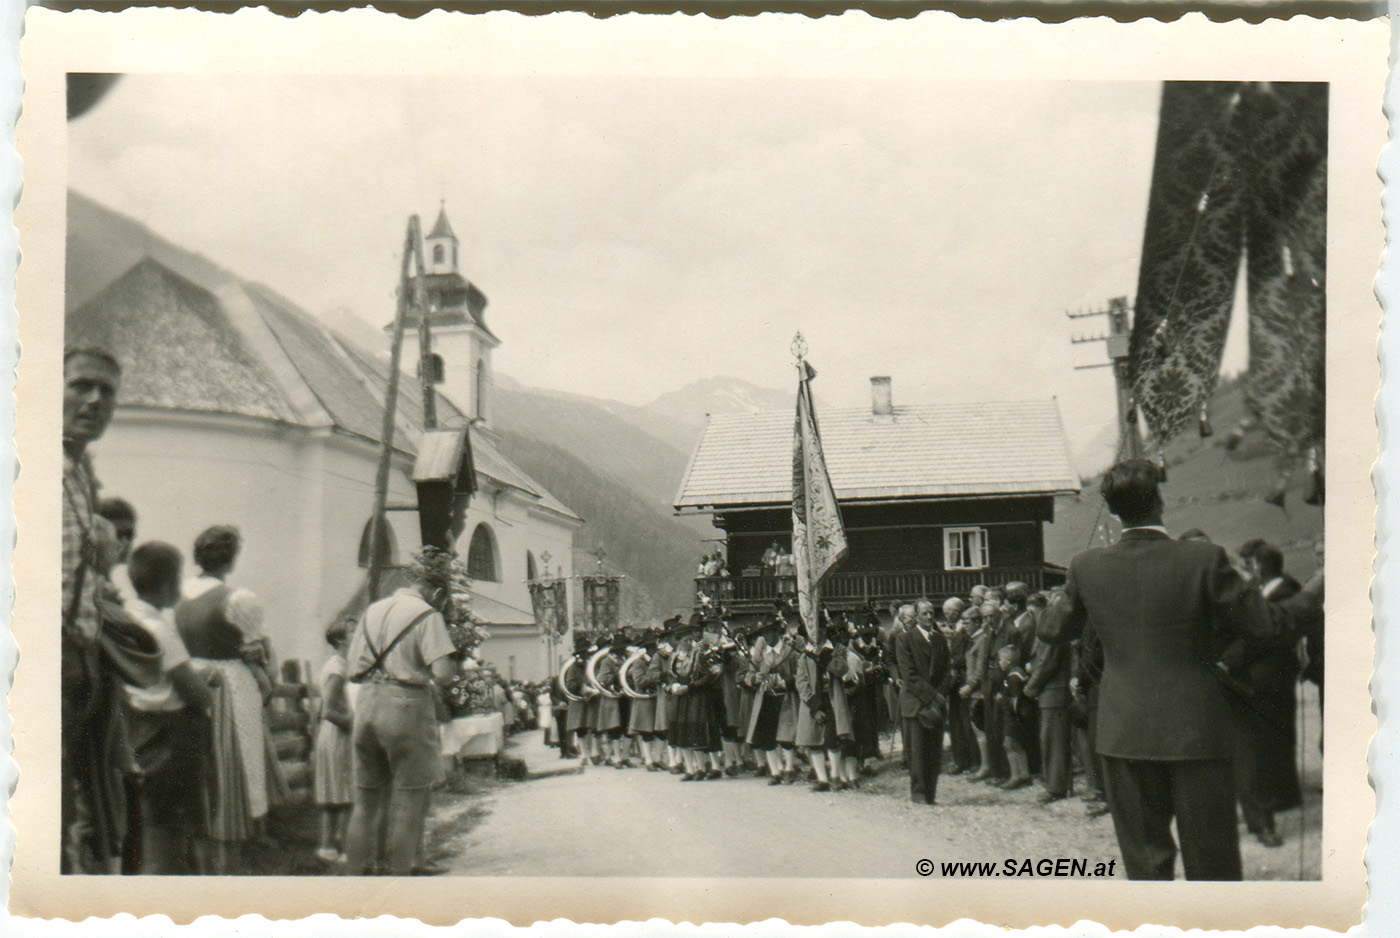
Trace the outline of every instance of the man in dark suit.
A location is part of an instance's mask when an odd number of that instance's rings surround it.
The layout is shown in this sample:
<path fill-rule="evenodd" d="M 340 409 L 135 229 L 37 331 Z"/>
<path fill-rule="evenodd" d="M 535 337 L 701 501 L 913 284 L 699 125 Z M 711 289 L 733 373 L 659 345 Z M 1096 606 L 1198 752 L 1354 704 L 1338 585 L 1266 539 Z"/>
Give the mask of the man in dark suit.
<path fill-rule="evenodd" d="M 1113 466 L 1104 476 L 1101 489 L 1108 509 L 1122 521 L 1124 531 L 1117 545 L 1082 552 L 1071 561 L 1064 593 L 1038 624 L 1038 636 L 1051 644 L 1071 641 L 1089 626 L 1103 643 L 1104 665 L 1094 746 L 1103 759 L 1106 793 L 1127 875 L 1134 879 L 1172 879 L 1177 848 L 1170 829 L 1174 816 L 1187 880 L 1237 880 L 1242 878 L 1231 759 L 1230 708 L 1211 653 L 1215 630 L 1262 639 L 1277 639 L 1320 609 L 1311 583 L 1289 608 L 1271 608 L 1260 593 L 1235 571 L 1222 548 L 1204 541 L 1173 541 L 1164 530 L 1159 468 L 1151 460 L 1131 459 Z"/>
<path fill-rule="evenodd" d="M 1038 801 L 1044 805 L 1068 797 L 1071 790 L 1070 758 L 1072 730 L 1069 712 L 1070 696 L 1070 656 L 1068 645 L 1047 643 L 1037 638 L 1034 643 L 1025 694 L 1037 701 L 1042 765 L 1041 775 L 1045 790 Z M 1030 598 L 1030 609 L 1038 616 L 1042 614 L 1046 604 L 1043 594 L 1036 594 Z"/>
<path fill-rule="evenodd" d="M 1239 798 L 1247 829 L 1265 846 L 1278 847 L 1284 842 L 1275 825 L 1275 813 L 1301 804 L 1301 791 L 1296 765 L 1296 708 L 1295 683 L 1299 669 L 1295 642 L 1260 648 L 1238 639 L 1222 654 L 1222 666 L 1249 691 L 1249 696 L 1234 698 L 1239 717 L 1235 775 Z M 1283 554 L 1278 548 L 1259 539 L 1243 544 L 1240 553 L 1266 600 L 1280 602 L 1299 594 L 1302 585 L 1283 571 Z"/>
<path fill-rule="evenodd" d="M 935 624 L 934 604 L 926 598 L 915 603 L 914 623 L 903 630 L 895 639 L 896 662 L 900 683 L 900 712 L 908 743 L 908 762 L 912 801 L 935 805 L 947 708 L 949 653 L 946 640 Z"/>
<path fill-rule="evenodd" d="M 907 769 L 909 765 L 910 742 L 907 729 L 900 715 L 899 703 L 900 697 L 900 679 L 897 667 L 897 645 L 899 636 L 907 629 L 913 627 L 914 619 L 914 603 L 902 604 L 895 608 L 891 626 L 883 639 L 885 659 L 889 663 L 891 671 L 891 679 L 886 688 L 887 696 L 886 700 L 893 722 L 898 725 L 900 732 L 900 754 L 902 767 Z"/>

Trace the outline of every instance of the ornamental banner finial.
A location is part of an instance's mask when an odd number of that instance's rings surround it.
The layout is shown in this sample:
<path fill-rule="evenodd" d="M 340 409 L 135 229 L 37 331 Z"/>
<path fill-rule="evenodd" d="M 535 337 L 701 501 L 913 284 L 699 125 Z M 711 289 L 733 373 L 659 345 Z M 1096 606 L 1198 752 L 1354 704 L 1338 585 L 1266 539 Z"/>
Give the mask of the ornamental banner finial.
<path fill-rule="evenodd" d="M 790 350 L 795 359 L 800 362 L 804 360 L 808 349 L 807 342 L 799 330 L 795 335 L 790 347 Z"/>

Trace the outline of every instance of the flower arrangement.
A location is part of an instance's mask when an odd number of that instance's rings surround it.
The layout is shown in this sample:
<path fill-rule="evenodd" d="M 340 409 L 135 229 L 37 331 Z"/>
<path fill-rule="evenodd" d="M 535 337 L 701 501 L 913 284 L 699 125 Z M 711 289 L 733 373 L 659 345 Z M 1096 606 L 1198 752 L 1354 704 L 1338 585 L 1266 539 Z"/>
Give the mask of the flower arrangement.
<path fill-rule="evenodd" d="M 464 564 L 455 554 L 427 546 L 415 557 L 414 563 L 421 571 L 423 578 L 447 589 L 450 594 L 450 601 L 444 610 L 448 631 L 459 656 L 465 659 L 490 636 L 489 631 L 480 625 L 472 614 L 471 580 Z"/>
<path fill-rule="evenodd" d="M 459 671 L 449 682 L 445 690 L 445 697 L 454 718 L 491 712 L 496 709 L 492 698 L 492 679 L 489 670 L 479 667 L 471 667 Z"/>

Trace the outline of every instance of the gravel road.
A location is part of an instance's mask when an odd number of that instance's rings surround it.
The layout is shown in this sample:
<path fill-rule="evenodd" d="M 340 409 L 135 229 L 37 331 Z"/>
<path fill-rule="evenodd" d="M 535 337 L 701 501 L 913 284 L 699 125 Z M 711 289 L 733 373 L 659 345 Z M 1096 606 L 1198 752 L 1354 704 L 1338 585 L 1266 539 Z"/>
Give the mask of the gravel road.
<path fill-rule="evenodd" d="M 1087 820 L 1078 797 L 1045 806 L 1036 804 L 1037 786 L 1006 793 L 956 776 L 941 779 L 938 806 L 914 805 L 907 800 L 907 777 L 895 763 L 856 792 L 812 793 L 806 784 L 770 787 L 764 779 L 749 776 L 689 784 L 670 774 L 589 765 L 581 774 L 561 774 L 502 786 L 481 797 L 482 820 L 443 847 L 449 874 L 465 875 L 684 877 L 778 876 L 886 878 L 916 876 L 916 861 L 996 861 L 1068 857 L 1088 859 L 1090 867 L 1118 856 L 1110 817 Z M 1242 835 L 1246 879 L 1315 879 L 1319 868 L 1317 758 L 1307 774 L 1308 806 L 1279 815 L 1279 827 L 1288 844 L 1271 851 Z M 556 770 L 564 763 L 533 732 L 514 737 L 510 754 L 524 757 L 533 772 Z M 1306 836 L 1301 846 L 1298 835 L 1301 816 Z"/>

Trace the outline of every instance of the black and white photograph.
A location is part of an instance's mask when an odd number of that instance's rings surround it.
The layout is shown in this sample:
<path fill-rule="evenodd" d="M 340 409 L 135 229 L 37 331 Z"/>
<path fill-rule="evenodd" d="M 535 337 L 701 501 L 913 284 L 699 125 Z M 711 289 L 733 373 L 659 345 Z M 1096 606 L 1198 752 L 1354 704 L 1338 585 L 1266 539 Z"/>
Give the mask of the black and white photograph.
<path fill-rule="evenodd" d="M 1324 67 L 1157 68 L 1086 70 L 755 67 L 736 32 L 731 68 L 662 68 L 655 43 L 638 62 L 608 67 L 590 30 L 557 68 L 533 67 L 567 33 L 544 24 L 531 61 L 506 61 L 533 27 L 469 29 L 419 62 L 390 40 L 385 66 L 269 66 L 270 46 L 242 70 L 171 54 L 153 69 L 59 56 L 63 144 L 45 205 L 62 210 L 44 244 L 47 360 L 48 447 L 62 443 L 61 487 L 47 478 L 51 597 L 29 600 L 50 663 L 51 800 L 36 876 L 93 884 L 132 883 L 152 912 L 175 876 L 359 891 L 580 877 L 623 883 L 898 881 L 951 903 L 939 923 L 965 916 L 955 897 L 1067 888 L 1114 905 L 1142 879 L 1364 890 L 1354 811 L 1365 814 L 1371 630 L 1363 578 L 1346 576 L 1345 618 L 1324 597 L 1324 559 L 1345 538 L 1347 563 L 1369 554 L 1371 489 L 1358 489 L 1375 449 L 1367 375 L 1337 356 L 1374 342 L 1378 308 L 1356 284 L 1329 291 L 1380 249 L 1335 226 L 1337 160 L 1355 162 L 1354 114 Z M 1253 899 L 1235 923 L 1304 924 L 1306 911 Z"/>

